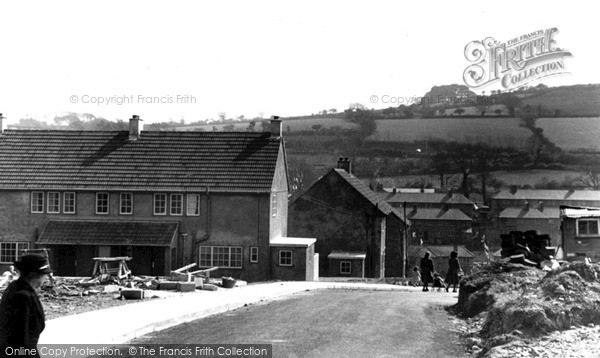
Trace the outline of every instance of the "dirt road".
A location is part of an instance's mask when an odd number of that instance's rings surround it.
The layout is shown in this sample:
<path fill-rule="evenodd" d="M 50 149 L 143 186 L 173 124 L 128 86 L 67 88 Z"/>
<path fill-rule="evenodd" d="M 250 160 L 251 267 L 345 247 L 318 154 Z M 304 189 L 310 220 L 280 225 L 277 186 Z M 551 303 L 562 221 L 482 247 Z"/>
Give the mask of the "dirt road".
<path fill-rule="evenodd" d="M 131 343 L 210 344 L 257 344 L 262 343 L 273 344 L 273 357 L 463 357 L 467 354 L 459 343 L 457 334 L 452 329 L 455 321 L 442 309 L 457 302 L 457 294 L 441 292 L 387 292 L 332 290 L 319 290 L 294 295 L 286 298 L 254 305 L 179 326 L 137 339 Z"/>

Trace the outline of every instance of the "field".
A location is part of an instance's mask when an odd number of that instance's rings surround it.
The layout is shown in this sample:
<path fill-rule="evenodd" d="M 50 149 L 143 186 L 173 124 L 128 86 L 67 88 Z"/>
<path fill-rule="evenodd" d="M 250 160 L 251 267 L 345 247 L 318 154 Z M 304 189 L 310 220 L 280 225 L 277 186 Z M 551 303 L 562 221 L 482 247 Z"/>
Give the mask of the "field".
<path fill-rule="evenodd" d="M 525 128 L 519 126 L 521 120 L 514 118 L 436 118 L 432 119 L 390 120 L 378 120 L 376 133 L 369 138 L 378 141 L 421 141 L 427 139 L 440 139 L 470 143 L 481 142 L 497 146 L 523 147 L 531 132 Z M 600 149 L 600 118 L 542 118 L 537 121 L 537 126 L 543 129 L 547 138 L 561 148 L 570 150 L 575 149 Z"/>

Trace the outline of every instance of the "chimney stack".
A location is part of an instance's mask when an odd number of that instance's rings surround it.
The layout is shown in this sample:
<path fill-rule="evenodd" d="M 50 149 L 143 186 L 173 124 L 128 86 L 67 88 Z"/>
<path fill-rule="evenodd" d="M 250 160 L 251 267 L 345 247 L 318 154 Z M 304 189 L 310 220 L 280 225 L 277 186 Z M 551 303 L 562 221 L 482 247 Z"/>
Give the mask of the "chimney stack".
<path fill-rule="evenodd" d="M 530 205 L 529 201 L 525 201 L 524 205 L 524 209 L 525 211 L 529 211 L 530 209 Z"/>
<path fill-rule="evenodd" d="M 543 212 L 544 208 L 544 202 L 542 201 L 538 201 L 538 210 L 541 212 Z"/>
<path fill-rule="evenodd" d="M 4 129 L 4 122 L 5 116 L 4 118 L 1 112 L 0 114 L 0 134 L 2 134 Z"/>
<path fill-rule="evenodd" d="M 139 139 L 142 125 L 140 122 L 142 121 L 139 116 L 140 115 L 133 115 L 131 119 L 129 121 L 129 140 L 134 141 L 138 139 Z"/>
<path fill-rule="evenodd" d="M 337 164 L 337 168 L 340 169 L 344 169 L 347 173 L 351 174 L 351 166 L 349 158 L 345 157 L 339 157 Z"/>
<path fill-rule="evenodd" d="M 270 122 L 270 128 L 271 136 L 276 137 L 281 137 L 282 133 L 282 121 L 279 116 L 272 116 Z"/>

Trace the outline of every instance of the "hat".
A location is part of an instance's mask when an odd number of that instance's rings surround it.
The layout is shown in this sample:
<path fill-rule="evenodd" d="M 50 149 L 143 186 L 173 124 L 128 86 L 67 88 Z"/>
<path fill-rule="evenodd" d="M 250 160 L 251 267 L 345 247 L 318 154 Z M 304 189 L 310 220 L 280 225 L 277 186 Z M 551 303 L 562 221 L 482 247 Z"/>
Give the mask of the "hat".
<path fill-rule="evenodd" d="M 32 253 L 21 256 L 21 261 L 16 261 L 15 266 L 19 271 L 24 272 L 35 272 L 48 274 L 52 273 L 49 262 L 46 256 L 36 253 Z"/>

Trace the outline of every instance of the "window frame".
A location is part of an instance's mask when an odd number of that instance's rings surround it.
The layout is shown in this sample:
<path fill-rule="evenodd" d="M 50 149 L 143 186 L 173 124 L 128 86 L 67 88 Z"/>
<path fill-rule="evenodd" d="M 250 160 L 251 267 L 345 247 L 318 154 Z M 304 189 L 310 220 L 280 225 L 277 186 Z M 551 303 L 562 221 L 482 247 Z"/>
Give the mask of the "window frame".
<path fill-rule="evenodd" d="M 279 259 L 279 266 L 288 267 L 294 266 L 293 265 L 293 251 L 291 250 L 279 250 L 279 255 L 278 253 Z M 288 255 L 289 253 L 289 257 L 284 257 Z M 289 260 L 289 263 L 286 262 Z"/>
<path fill-rule="evenodd" d="M 63 195 L 63 213 L 66 214 L 76 214 L 76 193 L 74 192 L 64 192 Z M 72 212 L 71 210 L 67 210 L 67 198 L 72 196 Z"/>
<path fill-rule="evenodd" d="M 352 273 L 352 262 L 347 260 L 342 260 L 344 261 L 340 261 L 340 274 L 348 275 Z M 344 269 L 344 265 L 347 264 L 347 270 Z"/>
<path fill-rule="evenodd" d="M 171 194 L 170 195 L 169 206 L 170 206 L 169 210 L 169 214 L 172 216 L 183 216 L 184 198 L 183 194 L 179 193 L 173 193 Z M 179 196 L 179 213 L 174 212 L 174 208 L 178 208 L 173 204 L 176 202 L 175 198 Z"/>
<path fill-rule="evenodd" d="M 166 216 L 167 214 L 167 205 L 168 197 L 166 193 L 154 193 L 153 198 L 153 215 L 160 216 Z M 163 203 L 164 201 L 164 211 L 162 212 L 157 212 L 157 198 L 160 196 L 164 198 Z"/>
<path fill-rule="evenodd" d="M 30 201 L 30 205 L 31 213 L 44 213 L 45 205 L 45 195 L 43 191 L 32 191 L 31 194 Z M 35 199 L 40 199 L 41 197 L 41 203 L 37 202 L 36 204 L 38 208 L 41 208 L 41 211 L 38 211 L 34 210 L 34 196 L 35 198 L 37 194 L 38 195 L 40 196 Z"/>
<path fill-rule="evenodd" d="M 258 263 L 259 259 L 259 250 L 258 246 L 251 246 L 250 249 L 250 254 L 249 259 L 250 263 Z"/>
<path fill-rule="evenodd" d="M 122 215 L 133 215 L 134 205 L 134 196 L 132 192 L 123 192 L 119 194 L 119 214 Z M 124 196 L 129 196 L 129 206 L 124 206 L 124 202 L 128 201 L 127 200 Z M 123 210 L 123 209 L 128 207 L 129 208 L 129 212 Z"/>
<path fill-rule="evenodd" d="M 224 269 L 243 269 L 243 246 L 200 246 L 199 248 L 198 259 L 199 267 L 218 267 Z M 227 248 L 227 265 L 218 265 L 218 260 L 223 260 L 226 256 L 220 257 L 218 256 L 226 254 L 222 251 Z M 206 262 L 207 258 L 206 257 L 210 258 L 209 263 Z M 235 266 L 232 264 L 238 265 L 240 266 Z M 206 251 L 209 251 L 208 255 Z M 214 252 L 216 251 L 220 251 L 222 252 Z"/>
<path fill-rule="evenodd" d="M 20 258 L 20 256 L 19 252 L 23 250 L 29 250 L 29 242 L 0 242 L 0 264 L 11 264 L 11 265 Z M 4 252 L 6 249 L 5 245 L 15 245 L 14 252 L 14 260 L 7 260 L 5 261 L 6 256 Z M 23 249 L 22 246 L 26 246 Z"/>
<path fill-rule="evenodd" d="M 580 218 L 582 219 L 577 219 L 576 224 L 576 233 L 578 237 L 600 237 L 600 219 L 588 218 Z M 580 223 L 584 222 L 596 222 L 596 233 L 589 234 L 589 224 L 586 225 L 586 233 L 582 233 L 580 230 Z"/>
<path fill-rule="evenodd" d="M 110 196 L 108 192 L 96 192 L 96 200 L 95 213 L 98 215 L 109 215 L 110 211 Z M 106 212 L 102 212 L 98 210 L 100 208 L 99 204 L 100 200 L 100 195 L 106 195 Z"/>
<path fill-rule="evenodd" d="M 271 196 L 271 216 L 272 218 L 276 218 L 278 213 L 277 214 L 278 198 L 276 193 L 273 193 Z"/>
<path fill-rule="evenodd" d="M 60 214 L 61 201 L 61 197 L 60 192 L 52 191 L 50 191 L 46 193 L 46 212 L 49 214 Z M 53 209 L 51 212 L 51 204 Z M 51 196 L 53 196 L 52 201 L 51 200 Z"/>
<path fill-rule="evenodd" d="M 192 194 L 187 194 L 186 199 L 186 215 L 189 216 L 200 216 L 200 194 L 196 194 L 190 193 Z M 190 211 L 190 203 L 194 201 L 189 200 L 191 199 L 189 198 L 194 198 L 196 204 L 194 208 L 196 213 Z"/>

